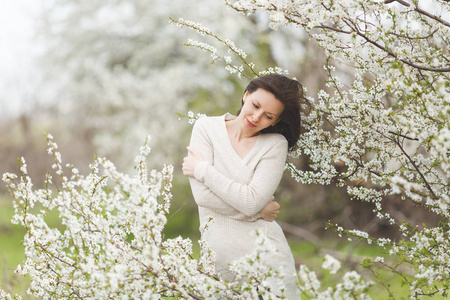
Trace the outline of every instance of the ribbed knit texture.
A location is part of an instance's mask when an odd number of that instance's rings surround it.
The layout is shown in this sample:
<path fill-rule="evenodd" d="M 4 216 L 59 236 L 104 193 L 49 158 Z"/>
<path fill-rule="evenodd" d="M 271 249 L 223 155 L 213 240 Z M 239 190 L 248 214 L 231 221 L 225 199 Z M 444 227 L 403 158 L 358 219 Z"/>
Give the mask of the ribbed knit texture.
<path fill-rule="evenodd" d="M 281 134 L 263 134 L 259 135 L 255 144 L 248 154 L 242 158 L 236 153 L 229 139 L 225 121 L 236 117 L 229 114 L 218 117 L 207 117 L 197 120 L 193 129 L 190 146 L 199 152 L 205 161 L 199 164 L 194 171 L 194 178 L 190 178 L 191 187 L 195 200 L 199 207 L 200 227 L 202 239 L 206 240 L 209 248 L 215 252 L 216 258 L 216 270 L 225 280 L 233 280 L 233 275 L 228 266 L 232 262 L 249 254 L 255 249 L 255 230 L 267 235 L 278 251 L 276 255 L 266 263 L 276 270 L 282 272 L 285 277 L 283 283 L 285 287 L 284 295 L 289 299 L 300 299 L 296 284 L 295 266 L 293 257 L 284 235 L 280 227 L 275 221 L 269 222 L 265 221 L 259 217 L 258 213 L 268 202 L 272 197 L 281 179 L 287 155 L 288 142 Z M 280 287 L 276 281 L 269 281 L 274 291 L 279 291 Z M 213 221 L 208 222 L 211 216 Z"/>

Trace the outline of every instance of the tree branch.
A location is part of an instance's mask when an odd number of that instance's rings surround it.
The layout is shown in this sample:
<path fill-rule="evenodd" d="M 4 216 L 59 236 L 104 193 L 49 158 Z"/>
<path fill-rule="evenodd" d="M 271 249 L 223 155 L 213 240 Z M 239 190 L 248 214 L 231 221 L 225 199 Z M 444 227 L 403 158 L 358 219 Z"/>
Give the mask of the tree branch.
<path fill-rule="evenodd" d="M 425 177 L 420 170 L 416 164 L 413 160 L 407 153 L 404 149 L 403 147 L 397 139 L 393 139 L 402 152 L 406 157 L 410 163 L 414 168 L 422 179 L 427 189 L 433 197 L 433 198 L 437 198 L 437 197 Z"/>
<path fill-rule="evenodd" d="M 354 24 L 349 20 L 343 20 L 343 22 L 347 24 L 350 28 L 353 28 L 354 32 L 368 42 L 381 50 L 385 51 L 390 56 L 414 68 L 427 71 L 438 72 L 450 72 L 450 68 L 432 68 L 419 65 L 409 61 L 408 60 L 399 58 L 396 54 L 387 48 L 372 40 L 368 38 L 365 34 L 358 30 Z"/>
<path fill-rule="evenodd" d="M 414 9 L 417 13 L 424 15 L 439 22 L 440 23 L 448 27 L 450 27 L 450 23 L 437 16 L 430 13 L 415 6 Z M 393 2 L 397 2 L 403 5 L 403 6 L 410 7 L 411 5 L 411 4 L 403 0 L 385 0 L 384 2 L 385 4 L 389 4 Z"/>
<path fill-rule="evenodd" d="M 417 138 L 413 138 L 403 135 L 399 133 L 396 133 L 392 131 L 389 131 L 389 133 L 405 138 L 410 140 L 419 141 L 419 139 Z"/>
<path fill-rule="evenodd" d="M 400 38 L 403 38 L 411 40 L 413 40 L 428 39 L 432 36 L 439 30 L 437 29 L 436 29 L 430 33 L 426 36 L 420 37 L 412 37 L 395 33 L 393 32 L 388 33 L 395 36 L 396 36 Z"/>

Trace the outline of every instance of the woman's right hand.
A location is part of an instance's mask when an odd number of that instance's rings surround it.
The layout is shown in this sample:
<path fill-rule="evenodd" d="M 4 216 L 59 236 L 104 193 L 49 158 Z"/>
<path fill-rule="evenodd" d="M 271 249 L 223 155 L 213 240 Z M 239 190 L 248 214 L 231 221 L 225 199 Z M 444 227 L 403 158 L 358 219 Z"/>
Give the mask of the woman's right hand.
<path fill-rule="evenodd" d="M 196 150 L 190 147 L 187 147 L 187 150 L 193 155 L 189 156 L 186 156 L 183 160 L 182 169 L 184 177 L 185 176 L 194 178 L 194 172 L 196 167 L 199 163 L 203 161 L 203 158 L 200 153 Z"/>
<path fill-rule="evenodd" d="M 266 205 L 259 213 L 260 217 L 266 221 L 272 222 L 277 216 L 279 212 L 280 205 L 275 201 L 273 196 L 268 203 Z"/>

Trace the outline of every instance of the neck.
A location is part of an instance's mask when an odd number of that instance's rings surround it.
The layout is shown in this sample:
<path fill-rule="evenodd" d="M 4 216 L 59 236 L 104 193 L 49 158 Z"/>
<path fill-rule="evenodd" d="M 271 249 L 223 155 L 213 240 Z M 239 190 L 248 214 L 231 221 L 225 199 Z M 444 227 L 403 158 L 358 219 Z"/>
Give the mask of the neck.
<path fill-rule="evenodd" d="M 238 119 L 234 119 L 226 122 L 229 136 L 237 140 L 238 142 L 244 139 L 254 137 L 255 135 L 256 134 L 251 135 L 247 134 L 245 134 L 242 128 L 238 122 Z"/>

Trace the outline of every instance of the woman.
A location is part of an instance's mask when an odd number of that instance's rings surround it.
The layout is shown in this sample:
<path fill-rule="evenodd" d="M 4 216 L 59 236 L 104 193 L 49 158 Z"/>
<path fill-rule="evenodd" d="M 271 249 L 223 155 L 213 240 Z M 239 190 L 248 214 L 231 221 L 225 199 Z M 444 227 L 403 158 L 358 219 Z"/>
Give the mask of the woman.
<path fill-rule="evenodd" d="M 277 205 L 273 200 L 273 195 L 281 179 L 285 164 L 288 150 L 294 148 L 300 134 L 300 100 L 303 96 L 301 84 L 282 75 L 271 74 L 251 80 L 245 91 L 241 107 L 236 117 L 227 113 L 223 116 L 201 118 L 194 124 L 188 156 L 183 159 L 183 174 L 190 178 L 191 187 L 195 200 L 199 207 L 200 230 L 209 247 L 216 255 L 216 271 L 226 280 L 233 280 L 233 274 L 229 269 L 230 263 L 252 252 L 255 247 L 254 230 L 265 233 L 278 249 L 277 255 L 268 264 L 275 269 L 283 272 L 285 289 L 284 294 L 288 299 L 299 299 L 294 261 L 292 254 L 280 226 L 275 222 L 271 222 L 279 211 Z M 280 288 L 274 283 L 273 290 L 280 295 Z M 207 223 L 212 216 L 213 222 Z"/>

